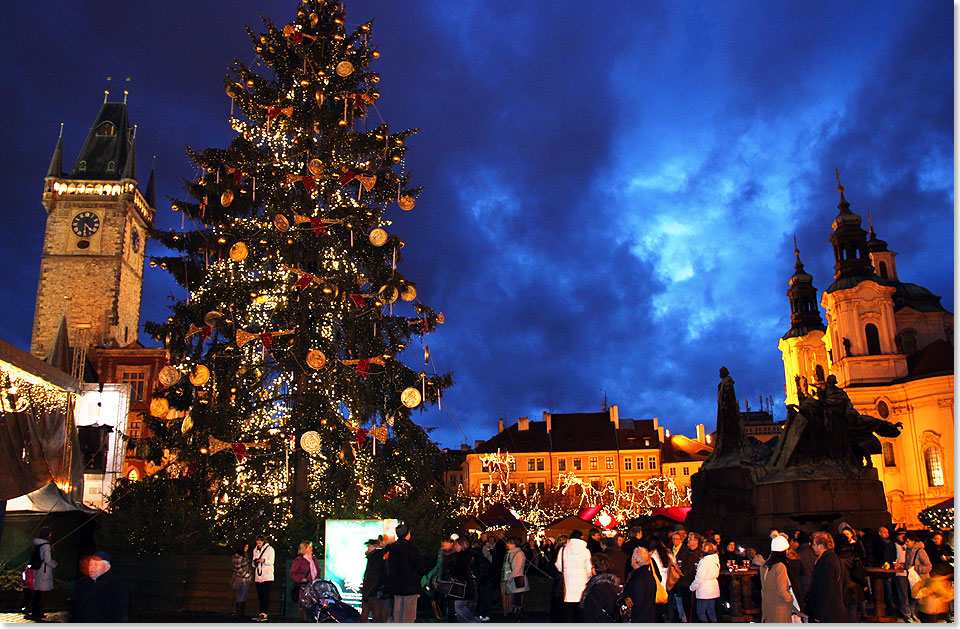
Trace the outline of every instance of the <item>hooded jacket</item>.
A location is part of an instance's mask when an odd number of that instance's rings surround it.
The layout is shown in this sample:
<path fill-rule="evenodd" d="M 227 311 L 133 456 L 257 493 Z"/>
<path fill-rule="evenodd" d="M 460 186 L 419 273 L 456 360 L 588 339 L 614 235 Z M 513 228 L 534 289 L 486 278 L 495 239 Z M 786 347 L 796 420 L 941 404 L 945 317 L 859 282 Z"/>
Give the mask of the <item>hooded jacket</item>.
<path fill-rule="evenodd" d="M 904 565 L 908 568 L 912 566 L 921 578 L 928 576 L 932 569 L 932 565 L 925 550 L 925 546 L 923 542 L 918 541 L 912 546 L 905 549 L 905 556 Z"/>
<path fill-rule="evenodd" d="M 52 559 L 50 540 L 36 537 L 33 541 L 34 546 L 39 546 L 40 560 L 40 565 L 34 566 L 34 574 L 33 591 L 49 591 L 53 590 L 53 569 L 57 566 L 57 562 Z"/>
<path fill-rule="evenodd" d="M 695 576 L 693 581 L 689 587 L 690 590 L 694 592 L 697 599 L 710 599 L 719 598 L 720 594 L 720 590 L 718 580 L 720 568 L 719 556 L 716 552 L 712 552 L 703 556 L 697 565 Z"/>
<path fill-rule="evenodd" d="M 565 589 L 564 602 L 573 603 L 579 603 L 583 592 L 592 572 L 591 554 L 587 549 L 587 543 L 581 539 L 570 539 L 559 552 L 554 566 L 563 574 Z"/>
<path fill-rule="evenodd" d="M 274 581 L 275 550 L 267 542 L 260 548 L 254 548 L 253 552 L 254 566 L 254 581 L 258 583 L 263 582 L 270 582 Z M 263 558 L 262 564 L 256 561 Z"/>

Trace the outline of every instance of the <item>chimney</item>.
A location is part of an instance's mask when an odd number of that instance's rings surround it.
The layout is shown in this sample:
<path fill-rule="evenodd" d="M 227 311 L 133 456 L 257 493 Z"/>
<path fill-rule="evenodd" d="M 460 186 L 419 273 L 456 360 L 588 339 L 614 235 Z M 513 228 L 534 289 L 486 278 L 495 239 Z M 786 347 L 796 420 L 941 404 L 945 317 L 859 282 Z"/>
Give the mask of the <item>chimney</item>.
<path fill-rule="evenodd" d="M 548 434 L 552 431 L 552 413 L 544 411 L 543 414 L 543 419 L 546 423 L 546 429 Z"/>
<path fill-rule="evenodd" d="M 504 419 L 500 417 L 498 427 L 498 434 L 503 432 L 504 430 Z"/>
<path fill-rule="evenodd" d="M 480 446 L 484 441 L 482 440 L 475 440 L 474 450 L 475 449 L 480 447 Z"/>
<path fill-rule="evenodd" d="M 460 450 L 463 451 L 468 451 L 470 448 L 471 447 L 467 444 L 461 444 Z"/>
<path fill-rule="evenodd" d="M 518 417 L 518 431 L 527 431 L 529 428 L 529 417 Z"/>
<path fill-rule="evenodd" d="M 615 429 L 619 429 L 619 411 L 617 405 L 611 405 L 609 408 L 610 421 L 613 422 Z"/>
<path fill-rule="evenodd" d="M 702 424 L 697 424 L 696 428 L 697 434 L 697 441 L 706 444 L 707 442 L 705 431 L 705 425 L 701 423 Z"/>

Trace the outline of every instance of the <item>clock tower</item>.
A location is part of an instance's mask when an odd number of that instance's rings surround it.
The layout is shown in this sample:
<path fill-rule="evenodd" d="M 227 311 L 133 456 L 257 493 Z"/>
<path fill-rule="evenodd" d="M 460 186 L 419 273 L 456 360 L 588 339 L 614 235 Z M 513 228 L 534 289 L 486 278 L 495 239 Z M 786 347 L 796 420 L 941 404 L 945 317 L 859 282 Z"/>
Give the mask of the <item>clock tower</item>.
<path fill-rule="evenodd" d="M 65 317 L 70 347 L 85 349 L 92 345 L 127 345 L 138 337 L 145 243 L 155 215 L 154 178 L 152 172 L 145 193 L 139 190 L 135 169 L 136 127 L 129 124 L 127 103 L 107 102 L 106 97 L 70 174 L 63 172 L 62 128 L 44 183 L 42 200 L 47 216 L 30 353 L 45 359 L 53 348 L 61 321 Z"/>

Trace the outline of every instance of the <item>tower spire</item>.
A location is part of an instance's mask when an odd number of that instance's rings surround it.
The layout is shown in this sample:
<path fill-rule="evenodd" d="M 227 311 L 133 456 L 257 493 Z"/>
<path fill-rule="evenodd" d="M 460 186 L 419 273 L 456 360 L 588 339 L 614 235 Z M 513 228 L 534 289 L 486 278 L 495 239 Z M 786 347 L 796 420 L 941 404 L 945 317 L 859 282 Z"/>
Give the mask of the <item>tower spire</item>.
<path fill-rule="evenodd" d="M 62 162 L 62 140 L 64 123 L 61 123 L 59 136 L 52 159 L 49 166 L 46 177 L 54 177 L 58 178 L 63 177 Z"/>
<path fill-rule="evenodd" d="M 813 284 L 813 277 L 804 270 L 804 266 L 800 258 L 796 235 L 794 236 L 795 271 L 789 280 L 789 288 L 786 293 L 789 299 L 791 307 L 791 329 L 781 338 L 802 337 L 814 330 L 827 330 L 821 319 L 817 301 L 817 291 Z"/>

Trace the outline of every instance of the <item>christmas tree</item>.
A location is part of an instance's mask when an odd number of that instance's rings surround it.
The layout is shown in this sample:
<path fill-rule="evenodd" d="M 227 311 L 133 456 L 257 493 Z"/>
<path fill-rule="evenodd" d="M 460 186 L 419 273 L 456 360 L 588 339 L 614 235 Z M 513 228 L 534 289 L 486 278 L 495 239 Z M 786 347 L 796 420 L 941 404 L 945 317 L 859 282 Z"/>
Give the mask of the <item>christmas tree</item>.
<path fill-rule="evenodd" d="M 159 477 L 179 484 L 178 496 L 202 503 L 206 516 L 226 536 L 255 527 L 272 531 L 285 526 L 292 517 L 402 517 L 403 500 L 393 500 L 414 486 L 428 497 L 421 509 L 443 508 L 434 475 L 441 453 L 410 416 L 421 404 L 439 403 L 442 390 L 452 384 L 452 377 L 409 367 L 400 360 L 405 348 L 419 340 L 429 366 L 425 336 L 443 322 L 443 315 L 417 300 L 416 284 L 400 271 L 402 240 L 389 232 L 390 213 L 413 210 L 418 193 L 405 169 L 406 140 L 416 129 L 391 132 L 377 110 L 379 76 L 369 67 L 380 55 L 370 42 L 372 21 L 348 30 L 340 3 L 304 0 L 292 22 L 280 27 L 264 17 L 265 33 L 247 28 L 259 59 L 253 66 L 235 61 L 225 82 L 236 136 L 227 148 L 187 149 L 200 174 L 185 185 L 190 198 L 171 202 L 194 229 L 154 233 L 154 237 L 179 255 L 152 258 L 150 265 L 164 267 L 190 295 L 174 304 L 167 322 L 147 324 L 146 331 L 164 342 L 172 357 L 151 403 L 149 457 L 165 465 Z"/>

